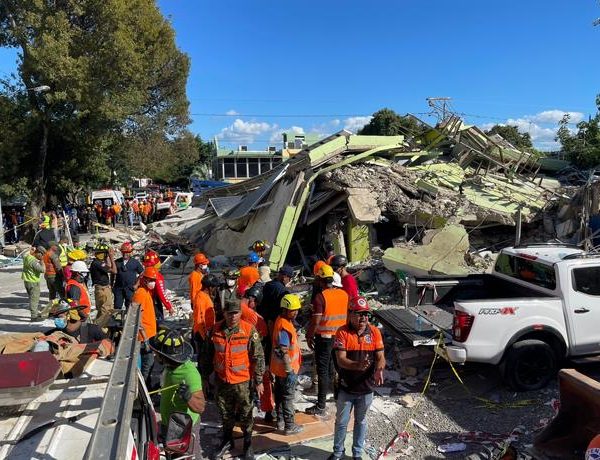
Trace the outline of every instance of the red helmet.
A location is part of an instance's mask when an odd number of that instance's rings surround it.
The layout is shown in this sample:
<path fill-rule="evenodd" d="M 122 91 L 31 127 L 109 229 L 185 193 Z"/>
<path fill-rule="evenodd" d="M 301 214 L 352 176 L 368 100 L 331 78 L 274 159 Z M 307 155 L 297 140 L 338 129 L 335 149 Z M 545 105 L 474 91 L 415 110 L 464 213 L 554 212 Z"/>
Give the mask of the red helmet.
<path fill-rule="evenodd" d="M 121 253 L 129 253 L 133 252 L 133 246 L 131 242 L 129 241 L 127 241 L 123 243 L 120 248 Z"/>
<path fill-rule="evenodd" d="M 210 262 L 208 258 L 202 253 L 196 253 L 194 257 L 194 265 L 208 265 Z"/>
<path fill-rule="evenodd" d="M 143 265 L 146 267 L 154 267 L 159 264 L 160 264 L 160 259 L 158 253 L 152 250 L 148 250 L 145 254 L 143 261 Z"/>
<path fill-rule="evenodd" d="M 349 303 L 349 309 L 350 311 L 361 312 L 366 312 L 370 311 L 370 309 L 367 301 L 364 297 L 360 296 L 359 296 L 352 298 Z"/>

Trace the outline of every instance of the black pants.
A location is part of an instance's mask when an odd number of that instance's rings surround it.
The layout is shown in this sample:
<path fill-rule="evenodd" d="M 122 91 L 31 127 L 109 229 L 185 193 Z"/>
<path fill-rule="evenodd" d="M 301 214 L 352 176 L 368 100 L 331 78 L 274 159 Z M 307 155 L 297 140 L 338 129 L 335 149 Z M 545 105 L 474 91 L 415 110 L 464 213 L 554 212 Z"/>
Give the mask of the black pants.
<path fill-rule="evenodd" d="M 297 374 L 291 374 L 286 377 L 282 377 L 276 376 L 274 384 L 274 395 L 278 420 L 282 418 L 287 429 L 295 424 L 294 413 L 295 415 L 294 402 L 295 390 L 297 379 Z"/>
<path fill-rule="evenodd" d="M 121 309 L 124 301 L 126 310 L 128 308 L 131 302 L 134 292 L 133 288 L 125 287 L 118 287 L 113 287 L 114 301 L 114 309 Z"/>
<path fill-rule="evenodd" d="M 333 361 L 332 356 L 333 342 L 333 338 L 323 338 L 317 335 L 315 338 L 315 357 L 317 369 L 318 381 L 318 399 L 317 406 L 321 409 L 325 409 L 326 405 L 327 394 L 333 374 Z"/>

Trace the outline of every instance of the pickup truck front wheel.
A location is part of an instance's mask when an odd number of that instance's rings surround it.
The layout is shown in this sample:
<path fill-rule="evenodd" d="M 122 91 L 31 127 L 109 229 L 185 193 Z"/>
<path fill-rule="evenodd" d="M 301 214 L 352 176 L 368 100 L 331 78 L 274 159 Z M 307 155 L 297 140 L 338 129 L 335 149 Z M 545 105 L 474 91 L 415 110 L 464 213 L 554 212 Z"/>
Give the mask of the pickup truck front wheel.
<path fill-rule="evenodd" d="M 554 351 L 548 343 L 540 340 L 523 340 L 512 345 L 510 349 L 508 350 L 501 368 L 505 382 L 514 389 L 520 391 L 531 391 L 540 389 L 545 387 L 555 375 L 557 370 L 557 359 Z"/>

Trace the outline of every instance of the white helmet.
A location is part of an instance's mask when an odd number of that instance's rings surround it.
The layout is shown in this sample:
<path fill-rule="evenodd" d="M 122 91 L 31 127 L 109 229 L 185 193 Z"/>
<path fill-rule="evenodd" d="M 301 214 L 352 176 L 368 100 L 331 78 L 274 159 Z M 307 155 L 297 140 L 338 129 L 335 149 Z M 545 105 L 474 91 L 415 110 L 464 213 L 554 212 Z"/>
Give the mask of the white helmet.
<path fill-rule="evenodd" d="M 75 261 L 71 267 L 71 271 L 79 273 L 89 273 L 89 270 L 84 261 Z"/>
<path fill-rule="evenodd" d="M 336 271 L 333 275 L 333 280 L 332 285 L 335 287 L 342 288 L 343 286 L 342 282 L 341 277 Z"/>

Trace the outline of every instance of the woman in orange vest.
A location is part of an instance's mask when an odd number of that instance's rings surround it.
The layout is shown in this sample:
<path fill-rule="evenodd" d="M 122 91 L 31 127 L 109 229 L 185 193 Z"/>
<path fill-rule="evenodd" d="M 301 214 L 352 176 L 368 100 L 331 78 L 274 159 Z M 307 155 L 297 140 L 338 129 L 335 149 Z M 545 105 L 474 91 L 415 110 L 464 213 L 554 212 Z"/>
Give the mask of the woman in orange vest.
<path fill-rule="evenodd" d="M 201 284 L 203 276 L 208 272 L 208 266 L 210 262 L 208 258 L 202 253 L 195 254 L 193 259 L 194 263 L 194 270 L 189 274 L 188 280 L 190 291 L 190 299 L 193 309 L 194 305 L 193 303 L 197 293 L 201 290 L 202 286 Z"/>
<path fill-rule="evenodd" d="M 270 372 L 275 375 L 274 388 L 278 430 L 284 431 L 285 435 L 295 434 L 302 431 L 303 427 L 296 424 L 294 418 L 295 411 L 294 406 L 295 389 L 301 362 L 301 353 L 296 330 L 293 323 L 301 306 L 300 298 L 294 294 L 285 294 L 280 302 L 281 312 L 274 324 L 272 338 L 272 349 L 270 363 Z"/>
<path fill-rule="evenodd" d="M 141 356 L 141 372 L 147 383 L 148 381 L 154 361 L 154 356 L 150 347 L 149 340 L 156 335 L 157 331 L 156 316 L 155 316 L 153 295 L 158 275 L 158 270 L 153 267 L 147 267 L 142 274 L 139 286 L 135 292 L 132 299 L 132 304 L 139 304 L 141 311 L 141 325 L 138 340 L 142 343 L 140 352 Z"/>

